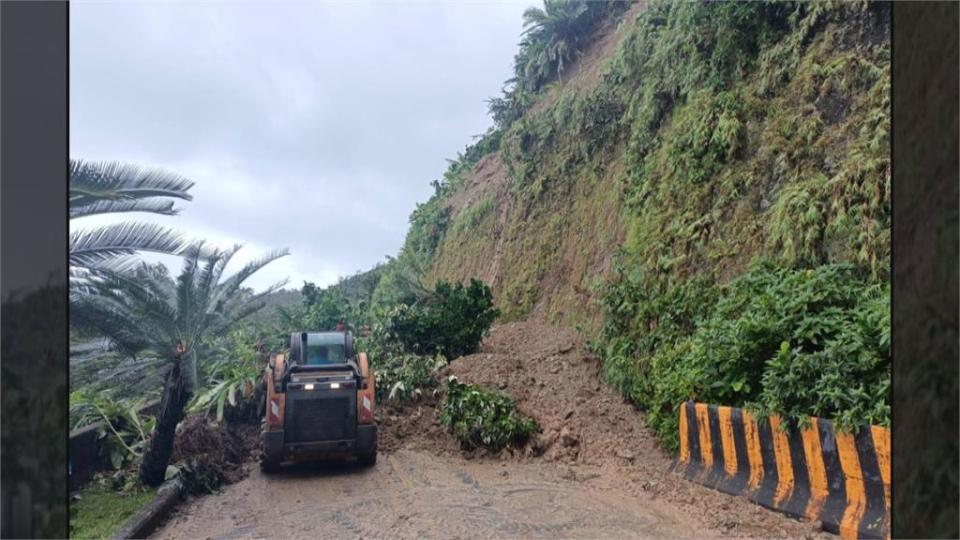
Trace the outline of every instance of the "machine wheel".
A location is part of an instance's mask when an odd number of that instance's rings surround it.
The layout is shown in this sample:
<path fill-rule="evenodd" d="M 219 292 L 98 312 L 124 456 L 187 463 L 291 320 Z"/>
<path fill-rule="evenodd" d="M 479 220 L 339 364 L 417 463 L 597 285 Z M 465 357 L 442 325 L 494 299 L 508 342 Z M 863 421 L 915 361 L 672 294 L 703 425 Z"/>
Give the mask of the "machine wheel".
<path fill-rule="evenodd" d="M 269 474 L 276 473 L 279 469 L 279 465 L 273 462 L 263 460 L 262 457 L 259 464 L 261 472 L 265 474 Z"/>
<path fill-rule="evenodd" d="M 377 452 L 375 448 L 372 452 L 364 454 L 360 454 L 357 456 L 357 460 L 360 465 L 368 467 L 376 464 L 377 458 Z"/>
<path fill-rule="evenodd" d="M 279 463 L 268 458 L 266 454 L 262 435 L 266 429 L 266 418 L 264 417 L 261 422 L 261 436 L 259 439 L 259 446 L 258 459 L 261 472 L 268 474 L 276 472 L 279 468 Z"/>

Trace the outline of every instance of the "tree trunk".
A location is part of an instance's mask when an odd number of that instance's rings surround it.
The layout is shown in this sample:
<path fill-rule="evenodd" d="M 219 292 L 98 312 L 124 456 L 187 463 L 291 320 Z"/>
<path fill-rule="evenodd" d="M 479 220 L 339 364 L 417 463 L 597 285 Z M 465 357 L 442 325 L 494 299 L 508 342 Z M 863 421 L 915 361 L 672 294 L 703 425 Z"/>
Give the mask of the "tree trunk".
<path fill-rule="evenodd" d="M 186 405 L 190 398 L 190 392 L 185 384 L 181 362 L 175 362 L 167 375 L 157 419 L 156 427 L 148 448 L 144 455 L 140 470 L 140 478 L 143 483 L 152 486 L 156 486 L 164 482 L 166 470 L 172 454 L 176 427 L 183 418 Z"/>

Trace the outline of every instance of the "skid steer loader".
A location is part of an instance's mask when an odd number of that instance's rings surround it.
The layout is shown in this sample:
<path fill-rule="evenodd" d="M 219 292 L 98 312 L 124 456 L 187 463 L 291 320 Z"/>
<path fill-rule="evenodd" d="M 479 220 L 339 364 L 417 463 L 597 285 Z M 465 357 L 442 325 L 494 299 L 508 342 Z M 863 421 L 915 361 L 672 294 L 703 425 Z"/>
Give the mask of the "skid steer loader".
<path fill-rule="evenodd" d="M 377 428 L 374 422 L 375 379 L 365 353 L 354 351 L 352 334 L 348 331 L 331 332 L 303 332 L 291 334 L 289 353 L 276 355 L 265 370 L 266 395 L 260 440 L 260 466 L 266 472 L 273 472 L 283 463 L 355 457 L 363 465 L 374 465 L 377 457 Z"/>

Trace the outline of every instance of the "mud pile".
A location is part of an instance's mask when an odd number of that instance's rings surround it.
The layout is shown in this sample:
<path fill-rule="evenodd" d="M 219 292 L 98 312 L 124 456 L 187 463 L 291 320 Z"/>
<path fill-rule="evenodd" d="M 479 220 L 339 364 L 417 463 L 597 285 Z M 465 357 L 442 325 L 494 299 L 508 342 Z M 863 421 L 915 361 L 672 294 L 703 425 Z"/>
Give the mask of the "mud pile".
<path fill-rule="evenodd" d="M 457 359 L 444 372 L 458 376 L 461 381 L 498 389 L 516 398 L 519 410 L 539 421 L 541 431 L 522 452 L 523 457 L 541 457 L 545 460 L 571 464 L 603 465 L 607 463 L 651 467 L 651 473 L 669 466 L 669 458 L 661 452 L 644 427 L 642 414 L 600 381 L 600 361 L 589 353 L 576 333 L 564 328 L 531 322 L 522 322 L 497 326 L 483 343 L 479 353 Z M 655 459 L 638 462 L 637 455 L 644 455 Z"/>
<path fill-rule="evenodd" d="M 587 352 L 581 339 L 571 330 L 533 322 L 521 322 L 497 326 L 483 343 L 479 353 L 456 359 L 440 372 L 440 379 L 453 374 L 463 382 L 496 389 L 515 398 L 521 411 L 537 420 L 542 430 L 523 449 L 508 449 L 494 456 L 501 459 L 540 459 L 567 464 L 606 465 L 631 465 L 658 477 L 671 463 L 644 427 L 642 414 L 601 382 L 599 360 Z M 458 445 L 439 423 L 437 411 L 441 402 L 437 397 L 427 396 L 418 402 L 384 405 L 378 413 L 380 428 L 380 449 L 387 452 L 403 447 L 445 453 L 459 453 Z M 491 455 L 483 451 L 475 451 L 465 457 L 482 457 Z"/>
<path fill-rule="evenodd" d="M 542 430 L 521 449 L 507 449 L 494 455 L 483 450 L 462 453 L 456 440 L 439 424 L 438 412 L 442 399 L 430 395 L 417 402 L 399 405 L 387 404 L 378 411 L 380 451 L 388 454 L 400 449 L 426 451 L 436 455 L 465 457 L 471 459 L 531 464 L 546 462 L 561 469 L 565 478 L 582 482 L 598 477 L 616 478 L 617 488 L 642 497 L 667 501 L 673 506 L 699 516 L 721 536 L 758 537 L 830 538 L 829 534 L 820 532 L 818 523 L 804 523 L 778 515 L 742 498 L 733 497 L 686 481 L 670 472 L 672 457 L 663 451 L 643 423 L 643 414 L 601 381 L 599 360 L 587 351 L 583 339 L 569 329 L 533 322 L 519 322 L 495 326 L 477 354 L 458 358 L 440 372 L 441 379 L 455 374 L 462 382 L 493 388 L 515 397 L 519 410 L 536 419 Z"/>
<path fill-rule="evenodd" d="M 218 424 L 205 415 L 190 415 L 177 428 L 171 463 L 180 468 L 181 478 L 189 491 L 193 493 L 201 493 L 214 491 L 222 485 L 236 482 L 243 479 L 247 473 L 244 464 L 253 458 L 257 445 L 258 430 L 257 426 L 238 423 L 228 425 Z"/>

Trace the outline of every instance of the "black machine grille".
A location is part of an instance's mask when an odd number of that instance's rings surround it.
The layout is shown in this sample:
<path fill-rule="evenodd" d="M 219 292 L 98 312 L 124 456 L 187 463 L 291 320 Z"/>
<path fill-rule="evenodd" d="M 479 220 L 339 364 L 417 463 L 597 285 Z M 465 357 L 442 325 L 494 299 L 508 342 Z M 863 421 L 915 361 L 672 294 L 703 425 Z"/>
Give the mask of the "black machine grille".
<path fill-rule="evenodd" d="M 346 396 L 342 397 L 312 398 L 299 396 L 287 403 L 289 408 L 286 415 L 288 433 L 290 442 L 312 442 L 319 441 L 351 439 L 355 437 L 355 405 L 354 400 Z"/>

